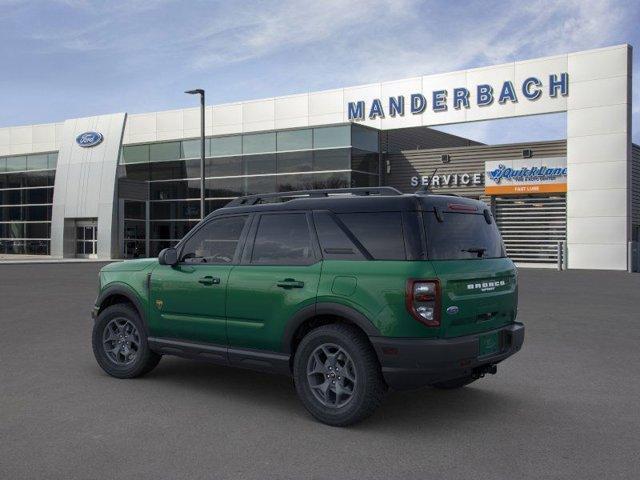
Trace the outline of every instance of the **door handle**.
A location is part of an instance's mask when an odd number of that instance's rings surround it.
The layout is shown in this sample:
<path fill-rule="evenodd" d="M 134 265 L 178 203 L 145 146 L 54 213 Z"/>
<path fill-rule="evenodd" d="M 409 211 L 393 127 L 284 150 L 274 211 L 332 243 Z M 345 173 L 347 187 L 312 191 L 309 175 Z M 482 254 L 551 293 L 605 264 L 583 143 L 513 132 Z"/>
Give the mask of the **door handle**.
<path fill-rule="evenodd" d="M 198 282 L 204 285 L 216 285 L 220 283 L 220 278 L 210 276 L 206 276 L 199 279 Z"/>
<path fill-rule="evenodd" d="M 304 286 L 304 282 L 295 280 L 296 279 L 289 278 L 284 279 L 284 280 L 277 282 L 277 286 L 281 288 L 289 289 L 294 288 L 303 288 Z"/>

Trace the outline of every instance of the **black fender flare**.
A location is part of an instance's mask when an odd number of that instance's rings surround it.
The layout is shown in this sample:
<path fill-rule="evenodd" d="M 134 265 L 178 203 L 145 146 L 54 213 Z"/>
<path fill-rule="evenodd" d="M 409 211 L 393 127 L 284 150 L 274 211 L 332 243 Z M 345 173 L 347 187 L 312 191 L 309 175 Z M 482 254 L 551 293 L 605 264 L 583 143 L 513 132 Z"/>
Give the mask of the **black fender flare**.
<path fill-rule="evenodd" d="M 149 335 L 149 331 L 147 315 L 142 302 L 135 291 L 132 288 L 125 284 L 117 283 L 108 286 L 100 292 L 95 302 L 95 306 L 100 310 L 104 302 L 110 297 L 116 295 L 123 296 L 133 304 L 141 319 L 145 328 L 147 335 Z"/>
<path fill-rule="evenodd" d="M 292 341 L 296 331 L 306 321 L 316 316 L 323 315 L 329 315 L 341 317 L 356 325 L 364 331 L 367 336 L 381 336 L 381 333 L 367 317 L 360 312 L 351 307 L 340 304 L 327 302 L 323 302 L 305 307 L 296 312 L 287 323 L 283 333 L 282 346 L 282 351 L 288 354 L 292 353 L 291 350 Z"/>

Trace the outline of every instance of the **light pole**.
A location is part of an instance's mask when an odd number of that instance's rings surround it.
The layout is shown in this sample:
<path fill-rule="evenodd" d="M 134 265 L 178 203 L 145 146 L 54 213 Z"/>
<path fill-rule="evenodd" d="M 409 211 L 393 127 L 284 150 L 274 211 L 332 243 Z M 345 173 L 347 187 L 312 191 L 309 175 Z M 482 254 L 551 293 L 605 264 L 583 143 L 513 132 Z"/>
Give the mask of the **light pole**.
<path fill-rule="evenodd" d="M 200 187 L 201 192 L 200 199 L 200 208 L 201 212 L 200 219 L 204 219 L 205 215 L 205 89 L 195 89 L 186 91 L 184 92 L 188 94 L 200 94 L 201 114 L 201 153 L 200 166 L 201 170 Z"/>

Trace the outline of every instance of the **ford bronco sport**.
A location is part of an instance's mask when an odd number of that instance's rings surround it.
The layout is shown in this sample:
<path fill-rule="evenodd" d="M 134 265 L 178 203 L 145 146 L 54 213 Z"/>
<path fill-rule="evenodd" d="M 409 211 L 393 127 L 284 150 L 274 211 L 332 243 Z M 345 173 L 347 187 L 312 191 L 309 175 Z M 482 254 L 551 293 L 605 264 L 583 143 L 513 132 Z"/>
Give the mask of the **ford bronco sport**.
<path fill-rule="evenodd" d="M 343 427 L 368 417 L 380 403 L 387 388 L 404 389 L 429 385 L 446 389 L 459 388 L 497 370 L 495 365 L 521 349 L 525 327 L 517 321 L 517 278 L 515 266 L 507 257 L 491 211 L 480 201 L 453 196 L 401 193 L 389 187 L 373 188 L 305 191 L 242 197 L 211 213 L 174 247 L 163 250 L 157 259 L 130 260 L 105 266 L 100 273 L 100 292 L 94 308 L 93 350 L 98 363 L 108 374 L 120 378 L 133 378 L 151 371 L 164 355 L 177 355 L 221 364 L 292 375 L 298 395 L 309 413 L 322 422 Z"/>

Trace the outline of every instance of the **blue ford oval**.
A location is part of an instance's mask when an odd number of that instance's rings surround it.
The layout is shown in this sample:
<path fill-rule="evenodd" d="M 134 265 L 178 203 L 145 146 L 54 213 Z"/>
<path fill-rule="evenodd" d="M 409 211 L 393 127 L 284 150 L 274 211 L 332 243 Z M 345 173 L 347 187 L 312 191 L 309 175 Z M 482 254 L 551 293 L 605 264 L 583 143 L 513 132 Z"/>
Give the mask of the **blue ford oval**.
<path fill-rule="evenodd" d="M 103 139 L 103 135 L 98 132 L 84 132 L 76 137 L 76 143 L 80 146 L 86 148 L 95 146 L 101 143 Z"/>

